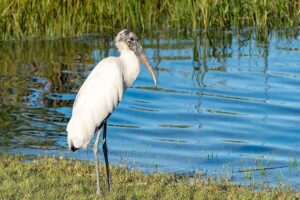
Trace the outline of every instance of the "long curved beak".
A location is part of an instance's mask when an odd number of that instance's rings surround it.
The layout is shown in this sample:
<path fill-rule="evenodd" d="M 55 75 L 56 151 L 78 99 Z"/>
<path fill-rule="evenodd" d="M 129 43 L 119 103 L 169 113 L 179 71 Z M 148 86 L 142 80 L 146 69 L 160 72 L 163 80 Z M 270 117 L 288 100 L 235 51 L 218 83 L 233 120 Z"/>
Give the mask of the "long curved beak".
<path fill-rule="evenodd" d="M 139 44 L 138 44 L 136 49 L 134 49 L 134 51 L 138 58 L 143 62 L 150 73 L 153 79 L 155 85 L 156 87 L 157 81 L 156 75 L 150 63 L 147 58 L 141 45 Z"/>

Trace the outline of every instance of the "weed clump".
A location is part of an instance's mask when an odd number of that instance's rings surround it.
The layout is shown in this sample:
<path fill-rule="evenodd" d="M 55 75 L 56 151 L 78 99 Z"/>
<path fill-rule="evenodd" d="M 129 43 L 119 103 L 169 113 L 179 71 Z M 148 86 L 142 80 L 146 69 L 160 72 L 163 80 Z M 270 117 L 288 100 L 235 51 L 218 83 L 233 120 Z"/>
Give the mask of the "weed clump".
<path fill-rule="evenodd" d="M 1 40 L 46 36 L 75 36 L 93 32 L 102 33 L 110 33 L 116 29 L 130 28 L 134 31 L 150 32 L 154 30 L 166 29 L 189 30 L 207 29 L 217 27 L 228 29 L 235 28 L 240 29 L 244 27 L 255 26 L 259 32 L 264 33 L 273 28 L 290 28 L 299 26 L 300 6 L 299 1 L 289 0 L 228 0 L 224 1 L 216 0 L 189 0 L 185 1 L 155 0 L 145 1 L 123 0 L 117 0 L 113 1 L 107 0 L 98 1 L 64 0 L 57 1 L 39 0 L 0 0 L 0 25 L 2 29 L 0 36 Z"/>

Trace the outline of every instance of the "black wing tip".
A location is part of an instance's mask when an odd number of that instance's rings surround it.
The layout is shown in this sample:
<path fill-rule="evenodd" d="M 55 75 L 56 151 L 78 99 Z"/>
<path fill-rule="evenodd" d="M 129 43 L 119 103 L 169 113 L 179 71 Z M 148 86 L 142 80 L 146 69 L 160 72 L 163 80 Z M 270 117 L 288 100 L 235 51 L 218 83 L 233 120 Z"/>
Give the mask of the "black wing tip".
<path fill-rule="evenodd" d="M 76 148 L 73 143 L 71 139 L 70 141 L 68 138 L 69 148 L 72 152 L 74 152 L 80 148 Z"/>
<path fill-rule="evenodd" d="M 72 152 L 74 152 L 80 148 L 77 148 L 73 146 L 70 147 L 72 148 L 70 148 Z"/>

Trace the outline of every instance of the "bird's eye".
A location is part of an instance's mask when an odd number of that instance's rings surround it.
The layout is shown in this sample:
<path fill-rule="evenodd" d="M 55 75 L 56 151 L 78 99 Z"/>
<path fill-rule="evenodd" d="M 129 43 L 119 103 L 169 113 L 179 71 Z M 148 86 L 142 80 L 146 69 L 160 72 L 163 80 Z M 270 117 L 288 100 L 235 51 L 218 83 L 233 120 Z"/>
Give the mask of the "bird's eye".
<path fill-rule="evenodd" d="M 127 43 L 131 43 L 131 44 L 135 43 L 135 41 L 134 37 L 129 37 L 127 41 Z"/>

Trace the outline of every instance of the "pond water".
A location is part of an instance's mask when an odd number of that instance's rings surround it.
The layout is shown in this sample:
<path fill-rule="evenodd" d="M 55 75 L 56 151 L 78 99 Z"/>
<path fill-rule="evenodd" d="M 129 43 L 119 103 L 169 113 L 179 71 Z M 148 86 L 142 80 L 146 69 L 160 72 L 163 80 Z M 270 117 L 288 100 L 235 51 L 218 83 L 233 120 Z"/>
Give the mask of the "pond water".
<path fill-rule="evenodd" d="M 191 175 L 198 172 L 217 177 L 227 177 L 236 182 L 249 183 L 260 180 L 275 185 L 280 181 L 296 186 L 300 186 L 300 170 L 299 165 L 300 141 L 300 37 L 296 32 L 273 31 L 265 39 L 257 36 L 252 29 L 246 29 L 239 33 L 217 30 L 210 33 L 202 31 L 186 33 L 158 32 L 142 36 L 142 41 L 146 53 L 155 69 L 158 76 L 158 86 L 154 87 L 151 77 L 144 66 L 133 87 L 128 89 L 122 101 L 108 121 L 108 137 L 109 159 L 111 163 L 125 165 L 148 172 L 157 171 L 183 173 Z M 73 159 L 93 160 L 92 148 L 73 153 L 68 150 L 65 129 L 71 114 L 73 102 L 80 86 L 93 68 L 103 58 L 110 55 L 118 55 L 111 36 L 92 34 L 83 37 L 69 38 L 48 38 L 20 41 L 0 42 L 0 151 L 30 155 L 64 156 Z M 102 154 L 99 159 L 103 161 Z"/>

